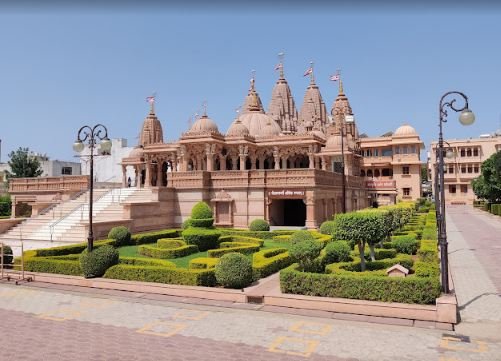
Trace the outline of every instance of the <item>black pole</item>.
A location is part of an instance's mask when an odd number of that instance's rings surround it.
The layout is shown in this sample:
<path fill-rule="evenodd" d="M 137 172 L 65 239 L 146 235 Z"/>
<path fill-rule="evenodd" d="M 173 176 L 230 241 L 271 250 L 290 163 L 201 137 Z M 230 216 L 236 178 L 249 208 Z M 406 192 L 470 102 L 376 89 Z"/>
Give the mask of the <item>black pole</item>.
<path fill-rule="evenodd" d="M 93 242 L 94 240 L 93 231 L 93 186 L 94 180 L 93 163 L 94 141 L 92 136 L 90 142 L 90 169 L 89 198 L 89 221 L 88 244 L 88 252 L 91 252 L 93 249 Z"/>
<path fill-rule="evenodd" d="M 343 127 L 341 127 L 341 144 L 342 164 L 342 202 L 343 200 L 342 208 L 342 212 L 346 214 L 346 188 L 345 173 L 345 169 L 344 148 L 344 134 Z"/>
<path fill-rule="evenodd" d="M 440 246 L 441 282 L 442 286 L 442 290 L 445 294 L 450 292 L 449 286 L 448 257 L 448 245 L 446 229 L 445 197 L 444 180 L 444 145 L 442 124 L 447 122 L 447 114 L 446 106 L 456 112 L 460 112 L 468 108 L 468 99 L 466 95 L 457 91 L 451 91 L 444 94 L 440 100 L 439 109 L 439 135 L 437 152 L 438 150 L 438 165 L 440 204 L 439 209 L 440 213 L 437 217 L 438 238 L 438 242 Z M 462 97 L 465 103 L 465 105 L 461 108 L 456 108 L 454 105 L 456 98 L 444 103 L 445 98 L 451 95 L 458 95 Z"/>

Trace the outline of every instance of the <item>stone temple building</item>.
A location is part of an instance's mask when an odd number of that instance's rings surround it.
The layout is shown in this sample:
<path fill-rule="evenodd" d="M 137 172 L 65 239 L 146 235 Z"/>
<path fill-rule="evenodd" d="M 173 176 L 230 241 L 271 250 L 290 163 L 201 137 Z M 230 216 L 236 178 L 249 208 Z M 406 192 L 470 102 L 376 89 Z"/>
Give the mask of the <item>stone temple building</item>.
<path fill-rule="evenodd" d="M 360 137 L 349 101 L 344 92 L 342 79 L 339 79 L 339 93 L 328 111 L 312 72 L 299 112 L 280 63 L 280 75 L 274 87 L 267 111 L 265 111 L 253 77 L 241 110 L 227 131 L 220 130 L 216 122 L 205 112 L 176 142 L 164 143 L 162 126 L 155 113 L 152 102 L 150 111 L 143 123 L 138 146 L 122 161 L 123 185 L 127 185 L 127 171 L 133 170 L 136 176 L 132 186 L 151 190 L 153 200 L 158 203 L 157 207 L 135 212 L 135 217 L 142 217 L 150 213 L 161 216 L 168 226 L 180 225 L 189 215 L 193 205 L 201 199 L 212 205 L 217 226 L 247 227 L 253 219 L 262 218 L 277 226 L 303 226 L 315 228 L 338 212 L 360 209 L 371 205 L 379 194 L 387 194 L 386 202 L 395 202 L 399 193 L 397 183 L 392 179 L 394 163 L 387 155 L 395 153 L 395 144 L 411 143 L 413 152 L 412 164 L 419 162 L 419 150 L 423 146 L 416 133 L 401 128 L 390 138 L 382 137 L 377 146 L 382 148 L 384 164 L 379 164 L 380 159 L 370 159 L 363 152 L 368 140 L 373 141 L 377 138 L 364 139 Z M 409 174 L 413 179 L 412 192 L 400 193 L 404 198 L 419 197 L 419 173 L 413 169 Z"/>

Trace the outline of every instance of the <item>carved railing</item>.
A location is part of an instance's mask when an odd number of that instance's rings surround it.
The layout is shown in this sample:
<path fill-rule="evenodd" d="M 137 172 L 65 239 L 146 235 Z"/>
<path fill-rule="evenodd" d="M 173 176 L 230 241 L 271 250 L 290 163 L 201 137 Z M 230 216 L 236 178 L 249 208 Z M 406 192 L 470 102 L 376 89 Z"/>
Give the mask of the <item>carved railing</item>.
<path fill-rule="evenodd" d="M 84 175 L 80 175 L 76 176 L 45 177 L 27 178 L 11 178 L 9 184 L 9 193 L 27 193 L 34 192 L 32 193 L 45 192 L 57 192 L 62 191 L 77 192 L 88 188 L 89 181 L 89 177 Z"/>

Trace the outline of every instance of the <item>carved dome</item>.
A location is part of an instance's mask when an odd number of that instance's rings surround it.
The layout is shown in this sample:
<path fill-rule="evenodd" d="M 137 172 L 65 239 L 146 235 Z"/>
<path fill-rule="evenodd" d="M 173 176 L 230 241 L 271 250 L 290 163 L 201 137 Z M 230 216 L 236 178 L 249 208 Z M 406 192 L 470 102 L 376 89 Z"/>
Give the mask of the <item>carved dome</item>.
<path fill-rule="evenodd" d="M 244 126 L 249 130 L 249 135 L 257 137 L 262 136 L 268 136 L 272 135 L 275 136 L 281 134 L 281 129 L 277 122 L 267 115 L 261 112 L 257 111 L 253 112 L 252 111 L 240 115 L 238 119 L 239 119 Z"/>
<path fill-rule="evenodd" d="M 393 135 L 396 136 L 413 136 L 418 135 L 415 129 L 411 126 L 407 124 L 405 124 L 397 128 L 397 129 Z"/>
<path fill-rule="evenodd" d="M 191 135 L 204 134 L 219 133 L 219 131 L 216 123 L 206 115 L 204 115 L 201 117 L 195 122 L 187 133 Z"/>
<path fill-rule="evenodd" d="M 340 149 L 341 149 L 341 143 L 342 143 L 340 134 L 331 134 L 327 139 L 325 149 L 331 150 Z"/>
<path fill-rule="evenodd" d="M 163 143 L 163 133 L 161 124 L 157 117 L 152 109 L 148 115 L 145 119 L 141 130 L 140 137 L 139 146 L 145 146 L 151 144 Z"/>
<path fill-rule="evenodd" d="M 231 137 L 241 137 L 249 135 L 249 130 L 246 126 L 242 124 L 241 120 L 237 118 L 231 125 L 227 132 L 226 136 Z"/>
<path fill-rule="evenodd" d="M 129 153 L 128 158 L 143 158 L 144 154 L 144 152 L 143 147 L 139 146 L 135 147 L 134 147 L 132 151 Z"/>

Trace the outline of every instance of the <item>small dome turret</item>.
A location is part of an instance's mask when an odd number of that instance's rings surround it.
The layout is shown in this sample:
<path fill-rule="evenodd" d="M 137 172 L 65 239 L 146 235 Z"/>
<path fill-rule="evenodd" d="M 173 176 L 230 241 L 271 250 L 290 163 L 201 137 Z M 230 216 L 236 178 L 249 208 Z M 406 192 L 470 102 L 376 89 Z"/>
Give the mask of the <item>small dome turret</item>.
<path fill-rule="evenodd" d="M 398 128 L 397 129 L 393 135 L 394 136 L 414 136 L 418 135 L 415 129 L 411 126 L 407 124 L 404 124 Z"/>

